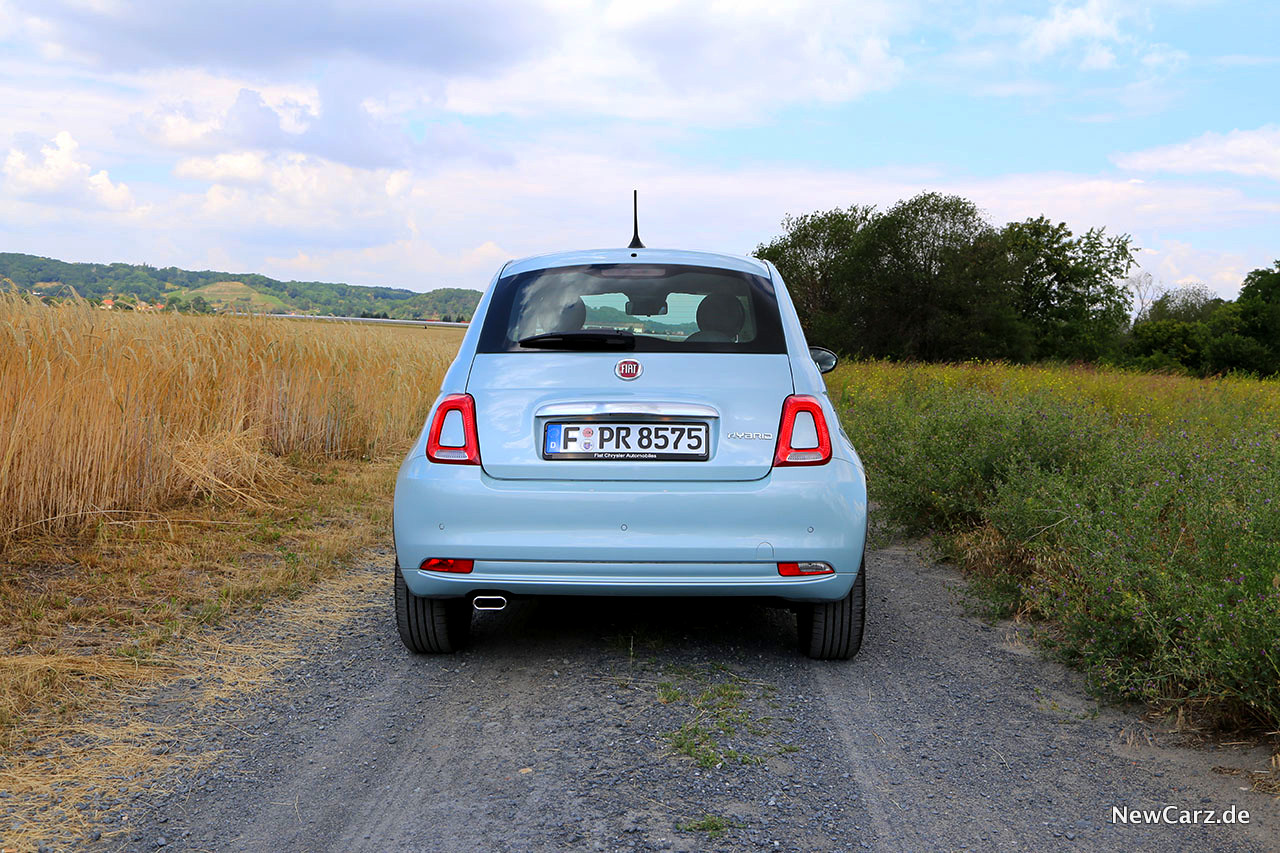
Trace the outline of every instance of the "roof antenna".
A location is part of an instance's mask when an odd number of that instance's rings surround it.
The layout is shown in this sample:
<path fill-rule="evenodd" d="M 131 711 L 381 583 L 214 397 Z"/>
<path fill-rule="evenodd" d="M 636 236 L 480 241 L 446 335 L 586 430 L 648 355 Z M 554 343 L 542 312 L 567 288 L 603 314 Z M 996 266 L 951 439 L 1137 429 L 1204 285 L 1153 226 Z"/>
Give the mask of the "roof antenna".
<path fill-rule="evenodd" d="M 633 237 L 628 247 L 629 249 L 645 248 L 638 235 L 638 191 L 633 189 Z"/>

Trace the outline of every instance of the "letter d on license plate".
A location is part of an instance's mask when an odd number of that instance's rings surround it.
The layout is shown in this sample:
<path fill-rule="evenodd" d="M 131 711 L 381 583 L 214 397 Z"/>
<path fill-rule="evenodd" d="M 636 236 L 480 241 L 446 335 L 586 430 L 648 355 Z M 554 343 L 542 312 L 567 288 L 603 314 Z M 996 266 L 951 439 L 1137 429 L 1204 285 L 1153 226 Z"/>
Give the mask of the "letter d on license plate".
<path fill-rule="evenodd" d="M 549 460 L 623 461 L 706 461 L 709 457 L 709 429 L 706 423 L 579 422 L 560 421 L 545 424 L 542 457 Z"/>

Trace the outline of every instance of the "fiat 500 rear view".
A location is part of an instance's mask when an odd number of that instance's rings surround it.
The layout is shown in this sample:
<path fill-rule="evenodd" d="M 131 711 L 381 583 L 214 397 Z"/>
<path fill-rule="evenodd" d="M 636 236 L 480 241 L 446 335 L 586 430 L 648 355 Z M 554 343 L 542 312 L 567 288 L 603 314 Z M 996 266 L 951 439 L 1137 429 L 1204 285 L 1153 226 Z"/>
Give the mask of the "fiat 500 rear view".
<path fill-rule="evenodd" d="M 800 650 L 816 658 L 848 659 L 861 644 L 865 605 L 863 559 L 866 530 L 866 488 L 861 463 L 840 426 L 778 270 L 755 259 L 681 251 L 622 249 L 543 256 L 506 264 L 485 293 L 419 439 L 400 468 L 394 504 L 396 615 L 401 638 L 415 652 L 450 652 L 467 642 L 473 609 L 501 609 L 511 597 L 530 595 L 750 596 L 789 606 L 796 611 Z"/>

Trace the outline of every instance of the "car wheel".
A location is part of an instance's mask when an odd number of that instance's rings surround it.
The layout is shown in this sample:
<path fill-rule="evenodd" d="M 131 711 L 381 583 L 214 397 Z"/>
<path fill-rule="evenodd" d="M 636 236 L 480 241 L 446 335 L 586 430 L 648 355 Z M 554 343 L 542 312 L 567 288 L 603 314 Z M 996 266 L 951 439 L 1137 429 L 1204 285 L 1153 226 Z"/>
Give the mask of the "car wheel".
<path fill-rule="evenodd" d="M 862 643 L 865 619 L 865 560 L 849 594 L 841 600 L 802 605 L 797 612 L 798 643 L 800 651 L 812 658 L 820 660 L 847 660 L 857 653 Z"/>
<path fill-rule="evenodd" d="M 395 573 L 395 607 L 397 627 L 404 646 L 414 653 L 427 654 L 451 653 L 465 647 L 470 635 L 471 617 L 470 603 L 466 598 L 436 599 L 417 596 L 408 589 L 398 564 Z"/>

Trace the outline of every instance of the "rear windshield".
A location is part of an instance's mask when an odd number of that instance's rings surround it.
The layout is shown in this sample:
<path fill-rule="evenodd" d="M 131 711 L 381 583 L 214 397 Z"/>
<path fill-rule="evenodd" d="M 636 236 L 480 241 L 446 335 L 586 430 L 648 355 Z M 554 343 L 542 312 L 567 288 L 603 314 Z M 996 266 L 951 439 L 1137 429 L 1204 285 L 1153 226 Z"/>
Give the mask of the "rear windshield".
<path fill-rule="evenodd" d="M 560 267 L 522 273 L 500 279 L 485 317 L 478 346 L 478 352 L 539 352 L 547 348 L 523 348 L 519 342 L 537 335 L 597 330 L 633 333 L 636 352 L 786 353 L 776 297 L 770 281 L 760 276 L 716 268 L 682 265 L 615 264 Z"/>

